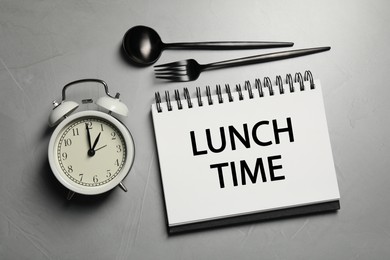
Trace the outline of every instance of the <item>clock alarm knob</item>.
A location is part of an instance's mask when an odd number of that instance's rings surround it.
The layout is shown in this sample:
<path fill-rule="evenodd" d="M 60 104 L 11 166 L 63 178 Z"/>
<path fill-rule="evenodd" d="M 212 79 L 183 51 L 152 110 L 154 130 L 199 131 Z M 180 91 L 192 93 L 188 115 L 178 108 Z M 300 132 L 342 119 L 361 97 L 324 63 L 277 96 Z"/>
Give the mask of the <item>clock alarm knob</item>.
<path fill-rule="evenodd" d="M 96 103 L 98 106 L 108 110 L 109 111 L 122 116 L 127 116 L 128 114 L 128 109 L 126 105 L 119 100 L 119 94 L 118 92 L 114 99 L 112 96 L 104 96 L 100 98 L 96 101 Z"/>
<path fill-rule="evenodd" d="M 60 123 L 64 118 L 70 114 L 79 107 L 79 104 L 73 101 L 63 101 L 58 104 L 55 100 L 53 103 L 54 107 L 50 114 L 49 119 L 49 126 L 52 127 Z"/>

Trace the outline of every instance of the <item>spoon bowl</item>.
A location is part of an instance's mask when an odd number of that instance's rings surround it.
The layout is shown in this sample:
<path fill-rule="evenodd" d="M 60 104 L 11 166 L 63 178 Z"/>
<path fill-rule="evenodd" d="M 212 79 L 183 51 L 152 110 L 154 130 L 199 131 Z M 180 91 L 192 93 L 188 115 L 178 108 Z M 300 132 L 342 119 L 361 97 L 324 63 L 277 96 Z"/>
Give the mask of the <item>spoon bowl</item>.
<path fill-rule="evenodd" d="M 228 50 L 237 49 L 255 49 L 279 47 L 288 47 L 293 46 L 293 42 L 263 42 L 249 41 L 245 42 L 239 41 L 211 42 L 194 42 L 164 43 L 156 31 L 149 27 L 139 25 L 129 29 L 125 34 L 123 38 L 122 46 L 127 56 L 134 64 L 142 66 L 147 66 L 156 62 L 160 57 L 163 50 L 167 48 L 180 49 Z"/>
<path fill-rule="evenodd" d="M 155 30 L 149 27 L 143 26 L 136 26 L 129 29 L 124 36 L 123 41 L 123 48 L 126 54 L 130 60 L 139 65 L 150 65 L 154 63 L 158 60 L 161 55 L 164 45 L 160 37 Z"/>

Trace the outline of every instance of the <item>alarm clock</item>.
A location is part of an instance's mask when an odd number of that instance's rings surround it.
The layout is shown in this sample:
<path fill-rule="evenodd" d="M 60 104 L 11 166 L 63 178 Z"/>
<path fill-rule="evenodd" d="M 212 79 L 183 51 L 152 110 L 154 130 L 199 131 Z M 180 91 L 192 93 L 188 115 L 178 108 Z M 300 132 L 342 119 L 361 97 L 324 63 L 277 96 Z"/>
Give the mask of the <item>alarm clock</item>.
<path fill-rule="evenodd" d="M 66 84 L 63 88 L 61 102 L 53 101 L 54 107 L 49 116 L 49 127 L 56 127 L 51 136 L 48 148 L 48 159 L 52 172 L 59 182 L 69 190 L 68 199 L 72 198 L 74 194 L 95 195 L 109 191 L 118 186 L 127 191 L 123 181 L 132 167 L 135 155 L 135 144 L 129 129 L 116 117 L 128 115 L 128 107 L 119 100 L 119 92 L 114 96 L 110 95 L 106 82 L 99 79 L 82 79 Z M 70 86 L 86 82 L 95 82 L 103 85 L 106 95 L 96 100 L 96 105 L 104 111 L 88 110 L 75 112 L 80 105 L 74 101 L 66 100 L 66 91 Z M 93 103 L 93 99 L 84 99 L 81 103 Z"/>

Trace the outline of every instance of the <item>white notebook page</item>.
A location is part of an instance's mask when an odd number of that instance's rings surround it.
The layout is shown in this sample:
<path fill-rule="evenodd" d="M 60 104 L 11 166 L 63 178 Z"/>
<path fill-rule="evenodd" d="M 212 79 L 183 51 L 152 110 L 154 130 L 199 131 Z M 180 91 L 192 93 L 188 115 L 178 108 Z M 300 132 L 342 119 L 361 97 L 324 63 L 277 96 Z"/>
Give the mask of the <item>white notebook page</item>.
<path fill-rule="evenodd" d="M 253 89 L 254 97 L 250 99 L 247 91 L 243 90 L 244 100 L 239 100 L 238 92 L 232 92 L 234 102 L 229 102 L 227 94 L 223 94 L 223 103 L 219 104 L 217 96 L 213 96 L 213 105 L 208 105 L 207 97 L 202 98 L 203 106 L 199 108 L 197 98 L 192 99 L 193 108 L 187 108 L 187 101 L 182 99 L 183 109 L 179 110 L 176 101 L 172 98 L 172 111 L 167 111 L 166 103 L 161 103 L 162 113 L 158 112 L 155 104 L 151 105 L 165 200 L 169 225 L 172 226 L 227 217 L 332 201 L 340 199 L 327 126 L 320 82 L 315 80 L 315 89 L 309 89 L 308 83 L 303 91 L 299 91 L 299 84 L 294 84 L 296 92 L 290 93 L 287 89 L 283 95 L 274 87 L 274 95 L 269 97 L 268 89 L 264 88 L 265 97 L 259 97 L 257 90 Z M 232 127 L 245 138 L 243 144 L 232 132 Z M 210 149 L 207 140 L 207 130 L 214 150 Z M 226 138 L 221 138 L 221 126 Z M 254 175 L 257 165 L 257 179 Z M 247 128 L 248 136 L 244 135 Z"/>

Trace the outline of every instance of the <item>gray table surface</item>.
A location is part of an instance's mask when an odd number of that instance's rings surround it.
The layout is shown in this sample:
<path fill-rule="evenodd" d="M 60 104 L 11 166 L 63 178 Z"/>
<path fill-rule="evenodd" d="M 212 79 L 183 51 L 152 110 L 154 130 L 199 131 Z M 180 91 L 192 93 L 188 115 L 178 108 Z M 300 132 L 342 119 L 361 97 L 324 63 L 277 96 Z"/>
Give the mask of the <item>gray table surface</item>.
<path fill-rule="evenodd" d="M 390 89 L 387 85 L 390 71 L 390 30 L 390 5 L 388 1 L 216 1 L 194 0 L 71 1 L 47 0 L 37 1 L 1 0 L 0 8 L 0 259 L 388 259 L 390 255 L 389 189 L 390 185 L 390 142 L 389 135 Z M 341 208 L 340 212 L 275 220 L 203 231 L 168 237 L 150 107 L 154 99 L 154 92 L 186 87 L 193 93 L 196 86 L 228 82 L 236 83 L 257 77 L 282 75 L 310 69 L 322 84 L 330 136 L 341 196 Z M 60 98 L 62 86 L 71 81 L 86 77 L 104 79 L 113 92 L 120 92 L 123 101 L 128 105 L 130 114 L 125 123 L 133 134 L 136 144 L 136 158 L 133 168 L 124 182 L 130 191 L 126 193 L 118 188 L 103 196 L 88 198 L 77 196 L 69 202 L 65 200 L 66 192 L 58 183 L 50 171 L 47 158 L 47 147 L 52 130 L 47 125 L 52 100 Z M 204 73 L 197 81 L 186 84 L 166 83 L 153 79 L 153 67 L 139 68 L 127 63 L 121 52 L 121 39 L 128 28 L 140 24 L 155 27 L 165 42 L 184 41 L 256 40 L 294 41 L 296 48 L 331 46 L 331 51 L 301 58 Z M 264 53 L 275 50 L 215 51 L 182 51 L 166 50 L 157 63 L 193 58 L 203 63 Z M 93 88 L 86 94 L 96 96 L 102 93 Z M 74 91 L 69 97 L 79 98 L 81 94 Z"/>

